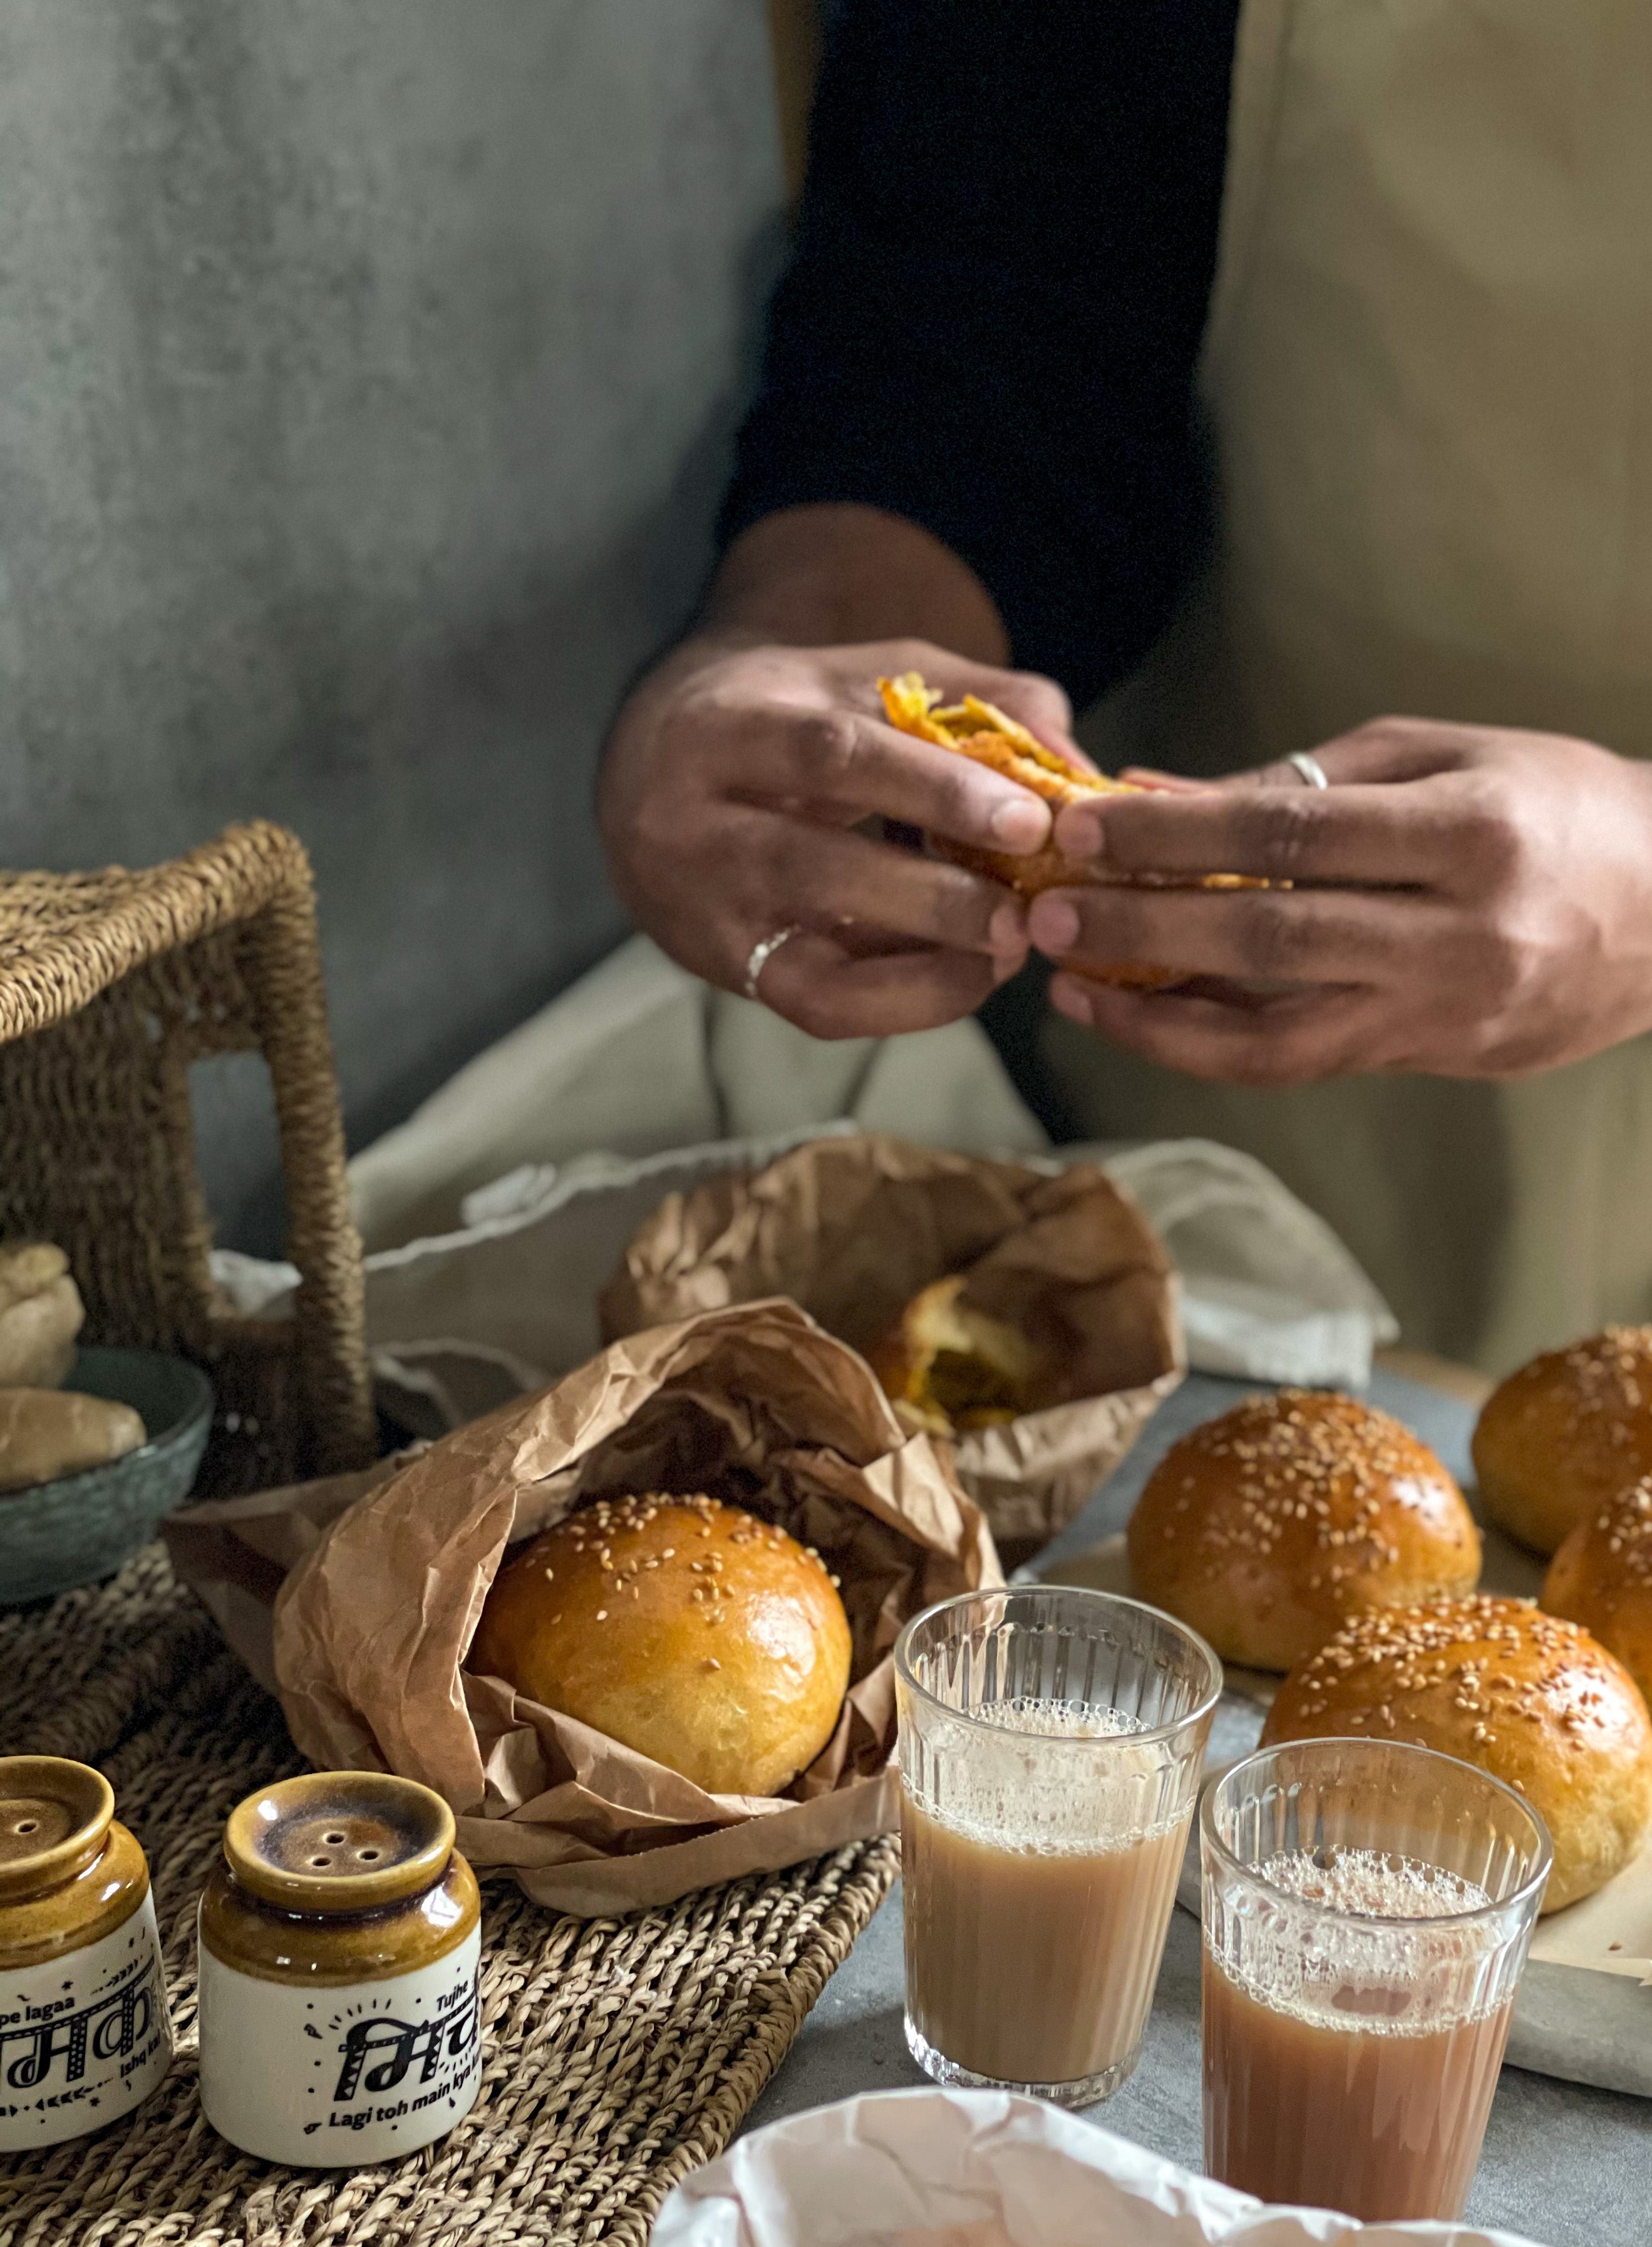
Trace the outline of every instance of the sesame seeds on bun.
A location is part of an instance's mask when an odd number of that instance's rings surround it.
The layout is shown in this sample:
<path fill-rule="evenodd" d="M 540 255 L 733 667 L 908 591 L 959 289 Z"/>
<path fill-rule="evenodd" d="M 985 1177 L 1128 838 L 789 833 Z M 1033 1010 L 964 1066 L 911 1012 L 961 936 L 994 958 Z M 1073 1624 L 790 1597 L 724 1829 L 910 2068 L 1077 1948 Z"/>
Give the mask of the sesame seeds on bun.
<path fill-rule="evenodd" d="M 1632 1483 L 1570 1533 L 1552 1561 L 1541 1593 L 1541 1606 L 1552 1614 L 1581 1624 L 1627 1667 L 1644 1697 L 1652 1697 L 1652 1476 Z"/>
<path fill-rule="evenodd" d="M 1287 1677 L 1268 1714 L 1262 1742 L 1354 1735 L 1422 1745 L 1478 1766 L 1521 1793 L 1546 1821 L 1555 1853 L 1543 1909 L 1554 1911 L 1601 1887 L 1636 1854 L 1652 1819 L 1652 1720 L 1629 1673 L 1587 1630 L 1519 1600 L 1480 1595 L 1366 1613 L 1353 1619 Z"/>
<path fill-rule="evenodd" d="M 852 1637 L 836 1582 L 820 1557 L 776 1526 L 710 1498 L 648 1495 L 593 1502 L 515 1549 L 495 1579 L 465 1664 L 676 1771 L 711 1793 L 772 1797 L 814 1760 L 835 1731 L 850 1677 Z"/>
<path fill-rule="evenodd" d="M 1486 1513 L 1501 1528 L 1537 1552 L 1553 1555 L 1565 1539 L 1628 1484 L 1652 1472 L 1652 1326 L 1617 1326 L 1533 1360 L 1505 1380 L 1485 1404 L 1473 1439 L 1474 1465 Z"/>
<path fill-rule="evenodd" d="M 1345 1396 L 1289 1390 L 1250 1398 L 1177 1442 L 1150 1478 L 1128 1527 L 1130 1567 L 1138 1593 L 1202 1632 L 1225 1660 L 1265 1670 L 1287 1670 L 1355 1613 L 1471 1589 L 1479 1578 L 1480 1538 L 1457 1485 L 1432 1451 L 1390 1416 Z"/>

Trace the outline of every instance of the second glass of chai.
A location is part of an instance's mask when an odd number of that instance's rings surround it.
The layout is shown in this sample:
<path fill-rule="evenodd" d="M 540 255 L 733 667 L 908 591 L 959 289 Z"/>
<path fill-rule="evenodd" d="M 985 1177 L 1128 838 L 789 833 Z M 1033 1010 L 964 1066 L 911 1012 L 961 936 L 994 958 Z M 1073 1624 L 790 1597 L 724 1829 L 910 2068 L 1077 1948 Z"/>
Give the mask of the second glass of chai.
<path fill-rule="evenodd" d="M 1093 1591 L 1032 1588 L 968 1594 L 938 1604 L 908 1622 L 895 1648 L 902 1797 L 907 2042 L 924 2071 L 941 2084 L 1011 2088 L 1075 2107 L 1108 2098 L 1132 2073 L 1155 1987 L 1222 1667 L 1206 1643 L 1167 1616 L 1135 1602 Z"/>
<path fill-rule="evenodd" d="M 1335 1738 L 1279 1745 L 1245 1759 L 1207 1789 L 1201 1813 L 1205 2155 L 1212 2175 L 1269 2202 L 1322 2207 L 1375 2222 L 1459 2218 L 1474 2173 L 1552 1851 L 1543 1820 L 1516 1793 L 1480 1771 L 1430 1750 L 1374 1740 Z"/>

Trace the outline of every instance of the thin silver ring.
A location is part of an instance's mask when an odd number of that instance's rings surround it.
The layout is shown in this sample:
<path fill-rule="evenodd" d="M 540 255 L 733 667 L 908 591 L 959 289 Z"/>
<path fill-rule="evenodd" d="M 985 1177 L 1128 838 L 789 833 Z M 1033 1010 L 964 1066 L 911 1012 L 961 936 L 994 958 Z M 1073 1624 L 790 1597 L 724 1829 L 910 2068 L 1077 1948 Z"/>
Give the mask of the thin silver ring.
<path fill-rule="evenodd" d="M 759 980 L 763 969 L 774 954 L 791 939 L 801 932 L 801 925 L 794 923 L 760 940 L 753 948 L 747 964 L 743 994 L 750 1001 L 756 1001 L 760 999 Z"/>
<path fill-rule="evenodd" d="M 1291 753 L 1287 760 L 1296 770 L 1306 784 L 1316 789 L 1328 789 L 1331 784 L 1323 768 L 1316 757 L 1309 752 Z"/>

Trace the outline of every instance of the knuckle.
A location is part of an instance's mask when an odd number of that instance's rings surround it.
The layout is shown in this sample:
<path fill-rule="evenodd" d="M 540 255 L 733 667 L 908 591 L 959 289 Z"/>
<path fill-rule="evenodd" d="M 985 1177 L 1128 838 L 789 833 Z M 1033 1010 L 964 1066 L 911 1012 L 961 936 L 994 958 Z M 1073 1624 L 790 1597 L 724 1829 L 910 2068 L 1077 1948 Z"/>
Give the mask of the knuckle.
<path fill-rule="evenodd" d="M 1238 837 L 1246 864 L 1259 863 L 1272 877 L 1294 879 L 1304 870 L 1321 830 L 1321 814 L 1317 801 L 1319 791 L 1267 791 L 1235 798 L 1234 808 Z"/>
<path fill-rule="evenodd" d="M 1128 961 L 1143 957 L 1151 948 L 1148 912 L 1142 900 L 1123 885 L 1068 897 L 1078 914 L 1078 932 L 1072 948 L 1074 955 L 1103 962 Z"/>
<path fill-rule="evenodd" d="M 862 743 L 861 727 L 853 714 L 842 709 L 830 709 L 812 714 L 808 721 L 809 754 L 821 779 L 829 785 L 842 786 L 849 781 L 860 762 Z"/>
<path fill-rule="evenodd" d="M 1065 726 L 1070 719 L 1072 706 L 1068 696 L 1059 682 L 1045 674 L 1035 673 L 1021 673 L 1014 675 L 1022 689 L 1040 710 Z"/>
<path fill-rule="evenodd" d="M 1472 785 L 1473 802 L 1468 838 L 1470 875 L 1481 887 L 1494 893 L 1517 887 L 1525 878 L 1533 862 L 1533 843 L 1500 776 L 1478 774 Z"/>
<path fill-rule="evenodd" d="M 1531 931 L 1516 918 L 1507 914 L 1494 916 L 1487 924 L 1482 938 L 1477 981 L 1484 1003 L 1494 1011 L 1505 1010 L 1518 1001 L 1533 980 L 1539 948 Z"/>
<path fill-rule="evenodd" d="M 1278 900 L 1253 896 L 1231 901 L 1230 912 L 1235 950 L 1241 967 L 1259 977 L 1287 980 L 1312 951 L 1309 932 L 1297 918 L 1278 909 Z"/>

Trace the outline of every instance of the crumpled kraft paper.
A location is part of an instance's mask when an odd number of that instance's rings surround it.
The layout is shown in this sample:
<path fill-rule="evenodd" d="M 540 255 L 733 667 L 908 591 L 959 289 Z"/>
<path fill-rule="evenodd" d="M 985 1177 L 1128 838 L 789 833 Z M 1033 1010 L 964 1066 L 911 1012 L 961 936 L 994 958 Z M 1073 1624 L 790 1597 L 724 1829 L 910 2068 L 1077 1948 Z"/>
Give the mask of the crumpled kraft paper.
<path fill-rule="evenodd" d="M 603 1331 L 608 1340 L 698 1311 L 774 1295 L 790 1296 L 830 1332 L 861 1350 L 876 1342 L 919 1290 L 944 1274 L 968 1272 L 965 1301 L 1025 1330 L 1045 1351 L 1055 1375 L 1041 1407 L 1007 1424 L 966 1431 L 955 1446 L 959 1479 L 986 1514 L 1000 1548 L 1012 1563 L 1044 1543 L 1072 1518 L 1130 1449 L 1141 1428 L 1186 1369 L 1175 1275 L 1161 1244 L 1132 1201 L 1094 1164 L 1075 1164 L 1057 1173 L 866 1135 L 809 1141 L 756 1171 L 732 1171 L 666 1197 L 635 1235 L 600 1301 Z"/>
<path fill-rule="evenodd" d="M 738 2140 L 727 2152 L 676 2186 L 665 2202 L 651 2237 L 651 2247 L 1325 2247 L 1355 2240 L 1363 2247 L 1532 2247 L 1512 2235 L 1434 2222 L 1368 2225 L 1328 2211 L 1272 2208 L 1218 2182 L 1198 2176 L 1092 2123 L 1031 2099 L 995 2093 L 923 2089 L 864 2095 L 788 2119 Z"/>
<path fill-rule="evenodd" d="M 192 1509 L 168 1526 L 174 1558 L 256 1669 L 267 1661 L 296 1742 L 319 1766 L 387 1768 L 434 1787 L 455 1809 L 461 1847 L 477 1868 L 509 1868 L 536 1902 L 597 1916 L 666 1902 L 702 1885 L 801 1861 L 897 1823 L 891 1645 L 906 1617 L 938 1599 L 1003 1580 L 982 1516 L 959 1486 L 944 1447 L 904 1432 L 864 1363 L 788 1301 L 730 1307 L 630 1337 L 537 1396 L 514 1401 L 427 1448 L 353 1479 Z M 591 1499 L 649 1491 L 707 1492 L 779 1521 L 838 1574 L 854 1641 L 850 1689 L 834 1738 L 783 1799 L 710 1795 L 672 1771 L 463 1665 L 485 1597 L 509 1546 Z M 290 1567 L 275 1598 L 272 1636 L 260 1636 L 257 1580 Z"/>

